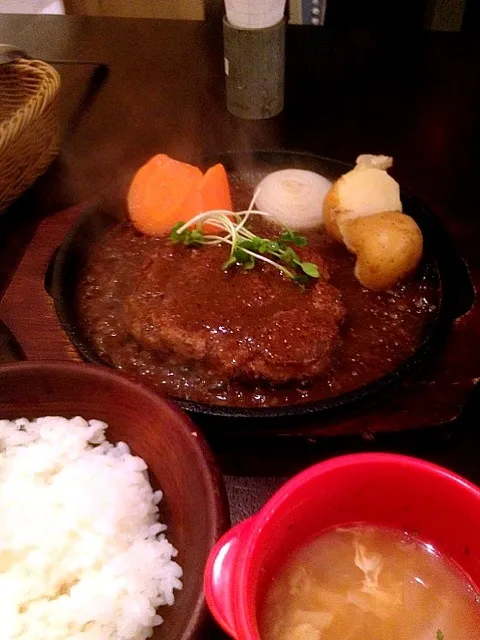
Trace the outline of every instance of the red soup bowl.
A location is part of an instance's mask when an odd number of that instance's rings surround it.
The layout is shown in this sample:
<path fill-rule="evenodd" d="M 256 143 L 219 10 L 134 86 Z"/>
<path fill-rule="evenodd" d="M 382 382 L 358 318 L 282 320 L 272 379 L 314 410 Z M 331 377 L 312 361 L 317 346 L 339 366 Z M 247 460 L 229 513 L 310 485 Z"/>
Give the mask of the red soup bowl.
<path fill-rule="evenodd" d="M 353 523 L 363 523 L 402 530 L 414 534 L 452 560 L 468 575 L 473 584 L 480 586 L 480 489 L 452 472 L 428 462 L 404 456 L 388 454 L 355 454 L 335 458 L 308 468 L 286 483 L 256 515 L 237 525 L 221 538 L 210 553 L 204 576 L 204 588 L 208 604 L 217 622 L 229 634 L 238 640 L 260 640 L 257 622 L 257 613 L 269 582 L 292 552 L 326 529 Z"/>

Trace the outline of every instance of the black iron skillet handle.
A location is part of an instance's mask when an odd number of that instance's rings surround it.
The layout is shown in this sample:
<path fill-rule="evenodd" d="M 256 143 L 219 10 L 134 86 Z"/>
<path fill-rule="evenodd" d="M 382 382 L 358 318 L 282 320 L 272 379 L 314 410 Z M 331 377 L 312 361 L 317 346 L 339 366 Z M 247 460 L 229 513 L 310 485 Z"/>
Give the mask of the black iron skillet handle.
<path fill-rule="evenodd" d="M 422 229 L 424 236 L 425 275 L 432 266 L 428 257 L 434 255 L 442 280 L 442 286 L 443 306 L 449 319 L 453 321 L 467 313 L 475 303 L 475 291 L 468 266 L 456 247 L 440 219 L 421 201 L 414 196 L 409 195 L 404 199 L 407 205 L 406 212 L 413 203 L 412 211 L 422 210 Z"/>
<path fill-rule="evenodd" d="M 476 300 L 475 290 L 468 265 L 456 249 L 453 242 L 443 229 L 443 237 L 438 239 L 441 245 L 440 259 L 442 263 L 442 288 L 446 303 L 448 313 L 452 320 L 456 320 L 470 311 L 474 305 Z"/>
<path fill-rule="evenodd" d="M 0 364 L 4 364 L 27 359 L 20 345 L 11 331 L 1 319 L 0 321 Z"/>
<path fill-rule="evenodd" d="M 456 420 L 475 429 L 480 417 L 480 379 L 476 381 L 474 386 L 467 394 L 459 416 Z"/>

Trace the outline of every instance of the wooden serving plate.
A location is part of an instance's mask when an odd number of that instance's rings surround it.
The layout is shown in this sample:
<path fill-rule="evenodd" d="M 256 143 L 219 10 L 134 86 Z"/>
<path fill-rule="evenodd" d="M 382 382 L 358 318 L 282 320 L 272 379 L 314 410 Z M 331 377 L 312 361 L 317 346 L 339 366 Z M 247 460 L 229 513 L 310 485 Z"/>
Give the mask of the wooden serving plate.
<path fill-rule="evenodd" d="M 292 436 L 318 440 L 341 436 L 349 436 L 369 440 L 393 435 L 400 436 L 406 432 L 416 432 L 441 426 L 452 428 L 469 402 L 476 402 L 477 393 L 472 393 L 480 376 L 480 305 L 476 301 L 465 314 L 460 306 L 458 311 L 461 315 L 455 319 L 443 350 L 432 357 L 428 364 L 408 385 L 369 407 L 364 407 L 354 414 L 338 415 L 319 423 L 312 420 L 282 427 L 275 431 L 275 436 Z M 29 360 L 51 360 L 81 362 L 80 357 L 62 328 L 56 314 L 53 301 L 45 287 L 45 280 L 54 253 L 68 230 L 86 208 L 79 206 L 58 213 L 43 221 L 27 249 L 0 304 L 0 316 L 13 332 Z M 251 422 L 235 432 L 234 436 L 270 436 L 263 430 L 260 422 Z M 195 416 L 196 421 L 209 433 L 208 419 Z M 476 292 L 480 284 L 480 274 L 471 274 L 473 287 Z M 221 434 L 215 428 L 215 436 L 229 439 L 228 423 Z"/>

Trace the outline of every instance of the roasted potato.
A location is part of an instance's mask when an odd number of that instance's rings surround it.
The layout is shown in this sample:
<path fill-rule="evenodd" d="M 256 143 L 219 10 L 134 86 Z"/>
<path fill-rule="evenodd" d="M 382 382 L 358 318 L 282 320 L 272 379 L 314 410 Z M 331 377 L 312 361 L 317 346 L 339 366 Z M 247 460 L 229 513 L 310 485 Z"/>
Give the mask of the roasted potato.
<path fill-rule="evenodd" d="M 362 285 L 371 290 L 385 290 L 392 287 L 416 269 L 421 259 L 423 250 L 423 239 L 421 231 L 415 221 L 409 216 L 397 211 L 388 211 L 371 215 L 347 219 L 343 219 L 340 223 L 339 230 L 347 248 L 356 255 L 355 275 Z"/>
<path fill-rule="evenodd" d="M 392 164 L 392 159 L 385 156 L 377 156 L 363 155 L 358 157 L 356 167 L 342 176 L 334 183 L 324 199 L 323 208 L 323 216 L 327 233 L 340 242 L 343 241 L 339 228 L 339 222 L 346 217 L 353 218 L 371 215 L 384 211 L 402 211 L 399 185 L 386 171 Z"/>

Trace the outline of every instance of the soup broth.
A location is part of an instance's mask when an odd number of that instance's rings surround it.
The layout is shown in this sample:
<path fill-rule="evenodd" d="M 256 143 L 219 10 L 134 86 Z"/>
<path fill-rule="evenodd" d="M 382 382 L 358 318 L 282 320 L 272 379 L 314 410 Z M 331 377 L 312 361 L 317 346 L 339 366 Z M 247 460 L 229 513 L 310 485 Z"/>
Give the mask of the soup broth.
<path fill-rule="evenodd" d="M 270 585 L 258 616 L 261 640 L 473 640 L 480 637 L 480 607 L 478 593 L 455 565 L 437 553 L 435 549 L 412 536 L 393 530 L 362 526 L 354 526 L 327 531 L 319 538 L 296 551 Z"/>

